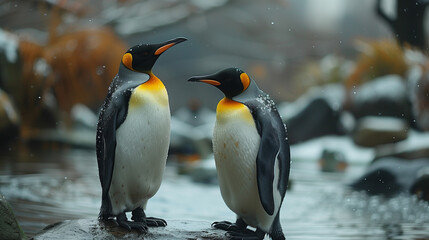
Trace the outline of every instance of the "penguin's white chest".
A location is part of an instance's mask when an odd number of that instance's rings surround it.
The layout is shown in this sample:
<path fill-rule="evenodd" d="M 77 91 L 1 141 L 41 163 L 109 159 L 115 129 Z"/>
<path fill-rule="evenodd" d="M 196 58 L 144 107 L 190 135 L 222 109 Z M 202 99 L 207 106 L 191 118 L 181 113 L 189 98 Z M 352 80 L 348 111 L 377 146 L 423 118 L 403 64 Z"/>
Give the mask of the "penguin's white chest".
<path fill-rule="evenodd" d="M 158 190 L 160 186 L 166 162 L 169 144 L 170 134 L 170 113 L 167 94 L 165 90 L 161 91 L 147 91 L 136 88 L 131 95 L 128 113 L 126 119 L 116 132 L 116 147 L 114 169 L 109 193 L 111 200 L 113 213 L 117 214 L 124 211 L 131 211 L 138 207 L 145 207 L 148 199 L 152 197 Z"/>
<path fill-rule="evenodd" d="M 266 213 L 261 203 L 257 183 L 257 177 L 256 160 L 261 139 L 257 131 L 252 115 L 245 105 L 226 102 L 225 98 L 219 104 L 217 110 L 217 117 L 213 137 L 213 145 L 216 165 L 221 193 L 224 200 L 228 207 L 239 216 L 243 218 L 248 225 L 255 227 L 259 227 L 266 230 L 270 229 L 274 216 L 271 216 Z"/>

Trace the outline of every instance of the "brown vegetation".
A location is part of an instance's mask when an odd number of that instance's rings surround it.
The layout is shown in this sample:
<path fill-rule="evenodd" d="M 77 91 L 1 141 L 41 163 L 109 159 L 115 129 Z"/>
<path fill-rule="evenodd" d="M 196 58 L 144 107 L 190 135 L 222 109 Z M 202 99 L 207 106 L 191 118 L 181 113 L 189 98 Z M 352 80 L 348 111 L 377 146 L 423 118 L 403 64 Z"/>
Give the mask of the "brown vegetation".
<path fill-rule="evenodd" d="M 361 53 L 357 58 L 354 70 L 346 80 L 345 85 L 348 90 L 361 85 L 375 78 L 390 74 L 396 74 L 401 76 L 405 75 L 408 68 L 404 55 L 404 50 L 398 45 L 396 41 L 388 40 L 374 40 L 372 41 L 358 41 L 357 46 Z"/>
<path fill-rule="evenodd" d="M 107 89 L 112 79 L 118 70 L 121 57 L 127 46 L 108 28 L 93 28 L 64 31 L 64 34 L 58 34 L 56 30 L 60 24 L 60 16 L 54 9 L 49 28 L 49 40 L 44 46 L 27 39 L 19 39 L 19 55 L 21 67 L 21 79 L 12 84 L 14 88 L 13 97 L 18 106 L 22 121 L 21 132 L 21 137 L 26 138 L 37 134 L 38 129 L 54 127 L 60 121 L 69 122 L 69 113 L 74 104 L 79 103 L 85 104 L 96 112 L 106 95 Z"/>

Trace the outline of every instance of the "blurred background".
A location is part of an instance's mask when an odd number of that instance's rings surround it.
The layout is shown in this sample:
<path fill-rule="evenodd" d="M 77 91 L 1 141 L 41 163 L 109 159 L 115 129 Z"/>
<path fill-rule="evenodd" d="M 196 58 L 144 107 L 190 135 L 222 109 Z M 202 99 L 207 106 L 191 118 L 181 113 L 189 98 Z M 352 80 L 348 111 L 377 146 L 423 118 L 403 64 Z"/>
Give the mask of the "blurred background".
<path fill-rule="evenodd" d="M 190 76 L 211 73 L 232 66 L 242 68 L 266 92 L 273 98 L 288 129 L 292 160 L 291 182 L 280 217 L 287 239 L 429 239 L 429 134 L 429 101 L 428 18 L 425 10 L 429 2 L 425 0 L 274 0 L 260 1 L 238 0 L 95 0 L 40 0 L 22 1 L 0 0 L 0 193 L 8 200 L 23 231 L 29 238 L 48 225 L 61 220 L 97 217 L 101 196 L 95 153 L 95 131 L 99 110 L 111 81 L 117 72 L 122 53 L 135 44 L 162 42 L 179 36 L 188 37 L 187 41 L 168 51 L 159 60 L 152 71 L 165 83 L 169 95 L 172 117 L 170 153 L 163 184 L 148 206 L 149 214 L 171 219 L 234 220 L 235 216 L 222 201 L 217 183 L 211 144 L 216 104 L 223 96 L 216 88 L 186 82 Z"/>

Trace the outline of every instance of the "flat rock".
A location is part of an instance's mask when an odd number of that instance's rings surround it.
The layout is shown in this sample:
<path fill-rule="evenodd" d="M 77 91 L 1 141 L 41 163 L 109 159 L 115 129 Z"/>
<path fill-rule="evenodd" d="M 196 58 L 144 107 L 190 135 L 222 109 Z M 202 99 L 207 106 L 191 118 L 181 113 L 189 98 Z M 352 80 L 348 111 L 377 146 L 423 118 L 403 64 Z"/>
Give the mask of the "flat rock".
<path fill-rule="evenodd" d="M 400 118 L 388 117 L 384 117 L 369 116 L 359 119 L 357 122 L 353 137 L 354 142 L 358 145 L 366 147 L 373 147 L 384 144 L 396 143 L 403 140 L 407 138 L 408 134 L 408 129 L 409 127 L 406 121 Z"/>
<path fill-rule="evenodd" d="M 67 220 L 50 225 L 37 234 L 34 238 L 35 240 L 50 239 L 133 239 L 144 239 L 148 240 L 155 239 L 169 239 L 173 240 L 194 239 L 224 239 L 225 232 L 223 231 L 211 228 L 211 223 L 206 221 L 184 220 L 167 220 L 168 224 L 166 227 L 150 228 L 148 233 L 143 233 L 133 230 L 129 231 L 118 226 L 114 220 L 100 221 L 97 219 L 79 219 L 77 220 Z"/>

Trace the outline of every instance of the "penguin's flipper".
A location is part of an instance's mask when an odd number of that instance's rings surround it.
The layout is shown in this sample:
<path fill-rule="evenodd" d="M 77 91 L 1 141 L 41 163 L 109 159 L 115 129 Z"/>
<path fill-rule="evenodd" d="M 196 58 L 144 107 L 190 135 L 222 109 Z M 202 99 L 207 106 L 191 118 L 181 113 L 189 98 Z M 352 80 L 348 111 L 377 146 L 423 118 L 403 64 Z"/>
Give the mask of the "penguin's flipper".
<path fill-rule="evenodd" d="M 108 194 L 110 187 L 113 172 L 114 160 L 116 145 L 116 122 L 117 110 L 113 106 L 113 104 L 107 104 L 103 110 L 102 121 L 99 121 L 99 128 L 97 132 L 97 154 L 99 170 L 99 174 L 100 180 L 102 187 L 102 205 L 100 215 L 102 217 L 101 215 L 109 214 L 111 206 L 110 201 Z"/>
<path fill-rule="evenodd" d="M 127 108 L 117 106 L 127 106 L 125 104 L 129 97 L 127 93 L 121 95 L 112 97 L 110 94 L 108 100 L 104 103 L 97 128 L 97 158 L 99 170 L 99 176 L 102 187 L 102 204 L 100 213 L 100 217 L 107 218 L 111 212 L 111 206 L 110 199 L 108 195 L 112 178 L 115 159 L 116 141 L 116 129 L 124 122 L 127 112 Z"/>
<path fill-rule="evenodd" d="M 251 111 L 259 134 L 261 138 L 259 149 L 256 161 L 257 175 L 257 180 L 259 195 L 263 208 L 269 215 L 273 215 L 275 208 L 273 186 L 276 171 L 275 167 L 276 161 L 279 161 L 279 179 L 278 188 L 282 197 L 284 196 L 286 189 L 283 185 L 287 186 L 287 181 L 289 173 L 289 161 L 288 163 L 289 147 L 286 138 L 286 133 L 284 125 L 277 110 L 274 106 L 274 103 L 268 105 L 258 100 L 254 101 L 245 102 Z"/>
<path fill-rule="evenodd" d="M 274 214 L 274 195 L 273 190 L 274 174 L 274 170 L 275 162 L 278 156 L 280 147 L 280 143 L 277 134 L 278 129 L 275 129 L 272 123 L 272 119 L 267 116 L 262 115 L 255 118 L 257 128 L 261 137 L 260 145 L 256 161 L 257 173 L 257 180 L 259 195 L 262 205 L 265 211 L 270 215 Z"/>

